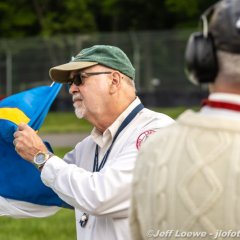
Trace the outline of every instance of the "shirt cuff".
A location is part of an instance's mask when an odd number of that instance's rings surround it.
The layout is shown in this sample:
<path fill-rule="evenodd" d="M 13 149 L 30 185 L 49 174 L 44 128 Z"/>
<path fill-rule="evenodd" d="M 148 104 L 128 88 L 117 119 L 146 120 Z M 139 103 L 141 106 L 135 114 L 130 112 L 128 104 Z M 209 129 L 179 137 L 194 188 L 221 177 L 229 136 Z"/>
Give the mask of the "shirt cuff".
<path fill-rule="evenodd" d="M 42 169 L 41 174 L 41 179 L 45 185 L 49 187 L 53 186 L 55 179 L 60 171 L 65 168 L 68 164 L 65 162 L 60 158 L 56 156 L 52 156 L 51 158 L 47 160 Z"/>

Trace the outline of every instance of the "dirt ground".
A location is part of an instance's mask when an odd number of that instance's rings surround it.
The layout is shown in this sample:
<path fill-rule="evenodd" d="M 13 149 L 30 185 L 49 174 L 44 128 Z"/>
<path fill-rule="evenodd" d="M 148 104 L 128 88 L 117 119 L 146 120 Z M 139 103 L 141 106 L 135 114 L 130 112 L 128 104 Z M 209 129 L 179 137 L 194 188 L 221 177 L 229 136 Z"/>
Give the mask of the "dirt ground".
<path fill-rule="evenodd" d="M 49 142 L 50 143 L 52 147 L 73 147 L 79 142 L 87 136 L 90 134 L 86 133 L 84 134 L 78 133 L 74 133 L 56 134 L 43 134 L 39 133 L 40 137 L 45 141 Z"/>

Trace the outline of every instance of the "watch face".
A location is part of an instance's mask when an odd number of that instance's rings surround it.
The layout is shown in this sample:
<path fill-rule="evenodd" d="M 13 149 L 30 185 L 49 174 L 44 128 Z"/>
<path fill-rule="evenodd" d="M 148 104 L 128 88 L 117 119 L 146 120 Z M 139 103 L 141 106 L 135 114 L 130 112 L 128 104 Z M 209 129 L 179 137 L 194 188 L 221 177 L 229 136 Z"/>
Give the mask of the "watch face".
<path fill-rule="evenodd" d="M 34 162 L 39 165 L 44 163 L 46 160 L 46 154 L 42 153 L 40 153 L 36 155 L 34 159 Z"/>

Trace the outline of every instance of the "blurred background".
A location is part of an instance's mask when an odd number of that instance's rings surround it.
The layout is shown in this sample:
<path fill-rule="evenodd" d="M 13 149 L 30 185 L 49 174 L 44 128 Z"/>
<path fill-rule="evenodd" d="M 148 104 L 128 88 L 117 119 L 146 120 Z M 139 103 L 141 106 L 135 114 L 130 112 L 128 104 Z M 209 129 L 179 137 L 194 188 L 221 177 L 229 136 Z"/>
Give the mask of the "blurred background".
<path fill-rule="evenodd" d="M 199 16 L 205 9 L 216 1 L 212 0 L 105 0 L 98 1 L 90 0 L 11 0 L 5 1 L 1 0 L 0 5 L 0 99 L 17 92 L 37 86 L 51 83 L 48 73 L 50 67 L 67 62 L 83 48 L 89 47 L 95 44 L 106 44 L 118 46 L 128 55 L 136 70 L 136 83 L 139 96 L 147 107 L 186 106 L 199 104 L 200 99 L 206 95 L 206 90 L 194 86 L 187 81 L 184 71 L 184 54 L 186 42 L 191 33 L 199 30 Z M 63 88 L 53 105 L 52 110 L 59 111 L 72 111 L 71 100 L 67 89 Z"/>
<path fill-rule="evenodd" d="M 145 106 L 164 113 L 175 118 L 187 107 L 199 106 L 201 99 L 207 95 L 207 90 L 193 85 L 187 81 L 184 71 L 184 54 L 186 43 L 190 34 L 201 29 L 199 25 L 199 16 L 207 7 L 216 2 L 215 0 L 89 0 L 0 0 L 0 99 L 17 92 L 41 85 L 50 85 L 51 81 L 48 74 L 49 68 L 67 62 L 83 48 L 89 47 L 95 44 L 108 44 L 118 46 L 127 53 L 136 70 L 136 82 L 138 93 Z M 45 140 L 50 142 L 56 155 L 62 157 L 90 132 L 92 127 L 85 119 L 80 120 L 75 117 L 70 96 L 67 88 L 63 87 L 44 123 L 39 134 Z M 74 211 L 63 209 L 53 216 L 43 219 L 14 219 L 7 217 L 0 217 L 0 240 L 43 240 L 47 239 L 58 240 L 76 239 Z"/>

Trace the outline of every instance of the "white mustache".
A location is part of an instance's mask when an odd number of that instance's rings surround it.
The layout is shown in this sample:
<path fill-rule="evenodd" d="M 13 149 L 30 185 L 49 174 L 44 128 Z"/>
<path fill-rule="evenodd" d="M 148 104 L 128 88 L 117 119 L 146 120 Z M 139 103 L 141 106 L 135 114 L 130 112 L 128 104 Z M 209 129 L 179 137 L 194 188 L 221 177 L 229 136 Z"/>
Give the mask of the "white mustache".
<path fill-rule="evenodd" d="M 72 101 L 75 102 L 77 100 L 82 100 L 83 99 L 80 93 L 77 93 L 72 96 Z"/>

